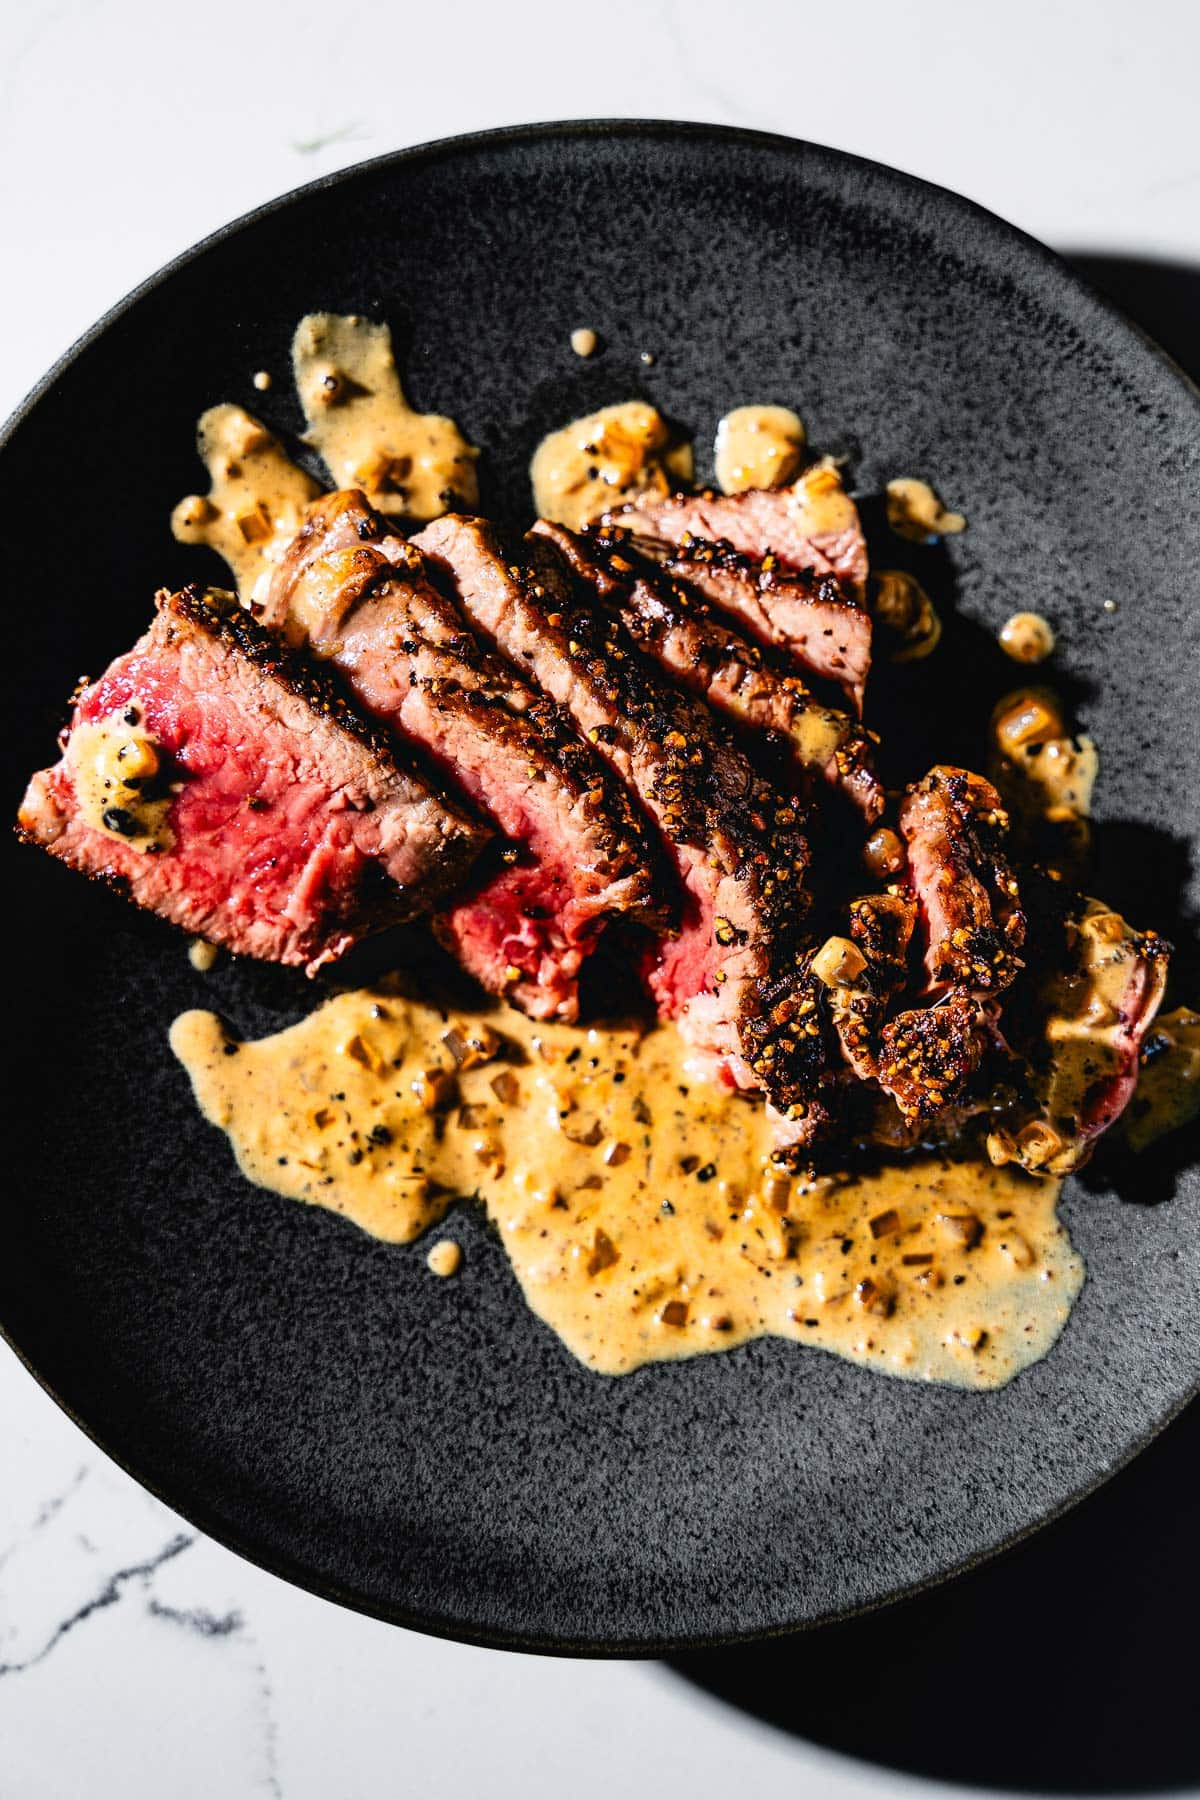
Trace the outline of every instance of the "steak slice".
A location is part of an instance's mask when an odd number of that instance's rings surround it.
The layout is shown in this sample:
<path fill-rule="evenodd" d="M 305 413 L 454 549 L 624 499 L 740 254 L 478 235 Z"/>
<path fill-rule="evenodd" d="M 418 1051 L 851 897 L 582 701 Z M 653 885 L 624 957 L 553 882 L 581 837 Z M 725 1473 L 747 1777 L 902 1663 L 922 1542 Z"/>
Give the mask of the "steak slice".
<path fill-rule="evenodd" d="M 786 570 L 834 577 L 849 595 L 860 602 L 865 595 L 868 567 L 866 546 L 855 504 L 843 487 L 839 472 L 830 462 L 810 466 L 790 487 L 750 489 L 730 495 L 707 491 L 696 494 L 644 495 L 603 520 L 632 530 L 638 535 L 677 546 L 689 539 L 722 543 L 752 559 L 774 558 L 774 564 Z"/>
<path fill-rule="evenodd" d="M 653 833 L 605 762 L 577 734 L 570 716 L 473 635 L 457 606 L 430 582 L 418 552 L 396 537 L 356 490 L 318 500 L 273 577 L 264 606 L 264 623 L 336 665 L 361 707 L 419 747 L 502 830 L 508 841 L 505 867 L 485 872 L 435 923 L 439 936 L 486 989 L 504 995 L 535 1017 L 576 1018 L 580 970 L 606 922 L 617 915 L 662 924 L 666 906 L 655 875 L 659 859 Z"/>
<path fill-rule="evenodd" d="M 963 987 L 955 986 L 940 995 L 932 1004 L 903 1011 L 887 1022 L 881 1030 L 876 1074 L 881 1086 L 895 1101 L 905 1119 L 929 1123 L 958 1104 L 992 1041 L 997 1008 Z"/>
<path fill-rule="evenodd" d="M 136 904 L 235 952 L 314 969 L 335 959 L 367 932 L 426 910 L 463 876 L 487 837 L 487 830 L 399 764 L 386 741 L 351 709 L 328 679 L 315 674 L 238 610 L 229 596 L 206 596 L 192 588 L 157 596 L 157 614 L 147 634 L 78 697 L 58 764 L 33 776 L 19 813 L 18 830 L 70 866 L 119 885 Z"/>
<path fill-rule="evenodd" d="M 818 700 L 779 651 L 757 644 L 739 630 L 729 615 L 712 606 L 695 587 L 687 586 L 637 552 L 629 535 L 615 527 L 600 527 L 583 534 L 598 568 L 594 585 L 603 602 L 615 610 L 640 648 L 671 676 L 700 697 L 735 726 L 763 740 L 786 759 L 790 778 L 808 790 L 815 777 L 843 793 L 870 823 L 884 811 L 885 795 L 872 766 L 870 739 L 855 718 Z"/>
<path fill-rule="evenodd" d="M 774 556 L 754 557 L 733 548 L 727 541 L 684 537 L 677 545 L 646 537 L 634 527 L 631 536 L 639 551 L 661 564 L 672 579 L 688 584 L 729 620 L 735 620 L 760 644 L 777 648 L 806 674 L 839 687 L 861 717 L 864 690 L 872 654 L 872 619 L 863 607 L 847 595 L 832 577 L 783 570 Z M 614 528 L 629 528 L 625 513 L 613 515 Z"/>
<path fill-rule="evenodd" d="M 465 612 L 573 716 L 655 821 L 669 849 L 686 896 L 679 935 L 658 945 L 645 973 L 660 1011 L 679 1020 L 684 1035 L 732 1084 L 764 1092 L 782 1119 L 781 1137 L 804 1142 L 824 1119 L 825 1053 L 802 932 L 807 903 L 803 882 L 809 861 L 802 807 L 772 792 L 702 704 L 663 681 L 615 616 L 570 579 L 569 569 L 588 580 L 595 568 L 587 543 L 562 527 L 540 524 L 520 560 L 507 554 L 493 528 L 483 520 L 446 517 L 425 528 L 414 543 L 453 581 Z"/>
<path fill-rule="evenodd" d="M 920 903 L 927 936 L 926 968 L 932 985 L 957 985 L 980 994 L 994 994 L 1009 986 L 1022 965 L 1016 953 L 1024 941 L 1025 923 L 1017 882 L 1002 848 L 1009 821 L 994 787 L 981 776 L 959 768 L 937 765 L 922 781 L 909 789 L 899 812 L 899 826 L 907 844 L 910 875 Z"/>

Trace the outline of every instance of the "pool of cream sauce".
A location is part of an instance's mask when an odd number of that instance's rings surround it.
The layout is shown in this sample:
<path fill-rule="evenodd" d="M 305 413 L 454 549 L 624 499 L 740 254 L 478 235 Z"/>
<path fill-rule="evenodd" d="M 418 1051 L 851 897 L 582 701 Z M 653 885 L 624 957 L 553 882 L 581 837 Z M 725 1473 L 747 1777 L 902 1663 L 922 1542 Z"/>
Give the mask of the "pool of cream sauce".
<path fill-rule="evenodd" d="M 238 1042 L 210 1011 L 185 1012 L 171 1028 L 171 1047 L 188 1072 L 203 1116 L 226 1133 L 241 1170 L 251 1181 L 297 1200 L 330 1208 L 385 1242 L 407 1243 L 433 1228 L 455 1202 L 480 1202 L 503 1242 L 528 1305 L 584 1364 L 615 1376 L 647 1363 L 724 1349 L 765 1334 L 793 1339 L 896 1376 L 973 1388 L 994 1388 L 1045 1354 L 1063 1328 L 1084 1270 L 1055 1211 L 1060 1184 L 982 1162 L 917 1157 L 863 1175 L 813 1179 L 788 1173 L 772 1161 L 770 1125 L 761 1106 L 692 1077 L 686 1047 L 674 1027 L 589 1029 L 535 1023 L 503 1007 L 482 1016 L 450 1012 L 384 987 L 337 996 L 298 1024 L 257 1042 Z"/>

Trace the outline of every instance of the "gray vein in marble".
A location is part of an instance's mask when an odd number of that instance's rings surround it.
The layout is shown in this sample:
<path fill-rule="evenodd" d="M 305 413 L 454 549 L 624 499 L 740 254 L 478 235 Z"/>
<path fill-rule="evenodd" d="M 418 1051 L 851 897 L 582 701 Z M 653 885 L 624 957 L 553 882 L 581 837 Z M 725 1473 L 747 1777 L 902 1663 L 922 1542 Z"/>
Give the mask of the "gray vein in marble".
<path fill-rule="evenodd" d="M 23 1672 L 43 1662 L 68 1634 L 94 1614 L 119 1602 L 127 1585 L 135 1581 L 146 1582 L 165 1564 L 193 1546 L 197 1540 L 193 1535 L 178 1534 L 151 1558 L 119 1569 L 108 1578 L 101 1589 L 56 1626 L 49 1639 L 35 1654 L 18 1662 L 0 1663 L 0 1677 Z"/>
<path fill-rule="evenodd" d="M 69 1483 L 58 1493 L 45 1501 L 29 1525 L 25 1533 L 0 1551 L 0 1571 L 4 1568 L 16 1551 L 22 1547 L 28 1537 L 38 1532 L 53 1520 L 67 1502 L 78 1490 L 89 1473 L 89 1465 L 85 1464 L 79 1467 Z"/>
<path fill-rule="evenodd" d="M 204 1637 L 213 1638 L 227 1637 L 242 1630 L 244 1619 L 240 1611 L 234 1609 L 223 1615 L 218 1615 L 203 1607 L 189 1608 L 177 1608 L 164 1603 L 152 1596 L 149 1600 L 147 1610 L 152 1616 L 175 1623 Z"/>
<path fill-rule="evenodd" d="M 301 155 L 312 155 L 332 146 L 349 142 L 361 141 L 367 134 L 363 130 L 360 122 L 355 121 L 326 132 L 320 132 L 305 139 L 292 140 L 291 148 Z"/>

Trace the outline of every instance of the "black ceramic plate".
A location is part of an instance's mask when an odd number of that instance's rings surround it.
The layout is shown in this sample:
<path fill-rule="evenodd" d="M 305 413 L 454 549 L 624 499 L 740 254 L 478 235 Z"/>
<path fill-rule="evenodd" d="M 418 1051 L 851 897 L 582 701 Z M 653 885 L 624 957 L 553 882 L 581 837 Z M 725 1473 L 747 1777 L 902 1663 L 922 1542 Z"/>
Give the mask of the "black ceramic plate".
<path fill-rule="evenodd" d="M 195 975 L 177 936 L 10 841 L 2 879 L 15 914 L 8 958 L 8 1099 L 0 1312 L 12 1342 L 62 1404 L 119 1460 L 207 1531 L 289 1578 L 391 1620 L 490 1643 L 621 1652 L 770 1632 L 869 1606 L 982 1558 L 1078 1498 L 1139 1447 L 1192 1392 L 1200 1375 L 1200 1181 L 1185 1172 L 1162 1205 L 1137 1204 L 1101 1177 L 1064 1207 L 1090 1276 L 1067 1333 L 1047 1360 L 992 1396 L 896 1383 L 781 1341 L 607 1380 L 587 1373 L 525 1309 L 498 1245 L 469 1210 L 454 1217 L 468 1270 L 455 1284 L 429 1280 L 420 1249 L 385 1248 L 334 1218 L 248 1187 L 235 1174 L 224 1138 L 200 1122 L 164 1036 L 177 1010 L 209 1002 L 254 1034 L 297 1016 L 315 997 L 302 978 L 243 965 Z M 1102 746 L 1103 893 L 1162 928 L 1188 908 L 1200 780 L 1197 764 L 1200 399 L 1173 368 L 1038 246 L 959 199 L 879 168 L 793 142 L 705 128 L 606 124 L 520 130 L 406 152 L 313 186 L 233 227 L 155 279 L 99 326 L 45 383 L 11 428 L 0 458 L 8 530 L 4 801 L 11 816 L 27 772 L 50 759 L 66 696 L 80 670 L 96 671 L 143 626 L 154 588 L 199 572 L 167 530 L 172 501 L 197 485 L 192 422 L 214 400 L 240 399 L 283 430 L 300 424 L 285 377 L 291 330 L 306 309 L 360 310 L 392 321 L 414 400 L 457 417 L 483 450 L 483 489 L 493 509 L 524 511 L 528 455 L 542 431 L 598 404 L 643 392 L 692 429 L 702 454 L 723 409 L 751 398 L 796 404 L 817 446 L 852 453 L 858 489 L 871 494 L 893 473 L 922 473 L 971 520 L 931 577 L 958 592 L 946 649 L 886 702 L 910 727 L 909 755 L 966 748 L 979 716 L 930 725 L 972 659 L 981 692 L 1003 679 L 990 634 L 1022 605 L 1051 615 L 1087 721 Z M 579 323 L 603 333 L 606 354 L 584 364 L 567 347 Z M 280 377 L 264 397 L 250 383 L 260 366 Z"/>

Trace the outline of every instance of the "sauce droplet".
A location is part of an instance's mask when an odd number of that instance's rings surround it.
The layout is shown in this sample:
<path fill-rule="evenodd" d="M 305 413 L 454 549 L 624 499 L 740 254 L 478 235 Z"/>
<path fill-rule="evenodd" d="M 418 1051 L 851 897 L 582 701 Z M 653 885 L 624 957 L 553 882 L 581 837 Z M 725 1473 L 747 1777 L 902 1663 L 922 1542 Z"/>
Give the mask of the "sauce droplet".
<path fill-rule="evenodd" d="M 746 405 L 734 409 L 722 418 L 717 429 L 715 448 L 715 472 L 721 491 L 730 494 L 749 489 L 780 486 L 793 480 L 798 470 L 805 443 L 805 428 L 795 412 L 779 405 Z"/>
<path fill-rule="evenodd" d="M 457 1274 L 462 1264 L 463 1258 L 461 1247 L 452 1239 L 441 1239 L 434 1244 L 427 1253 L 426 1261 L 428 1267 L 433 1274 L 443 1278 L 450 1278 Z"/>
<path fill-rule="evenodd" d="M 1055 638 L 1052 626 L 1041 616 L 1031 612 L 1022 612 L 1014 615 L 1008 620 L 999 633 L 999 641 L 1006 654 L 1013 660 L 1023 664 L 1035 664 L 1043 661 L 1051 655 L 1055 646 Z"/>
<path fill-rule="evenodd" d="M 898 535 L 917 543 L 928 543 L 939 537 L 963 532 L 967 521 L 962 514 L 948 510 L 928 483 L 914 478 L 898 478 L 888 482 L 886 490 L 886 510 L 889 527 Z"/>
<path fill-rule="evenodd" d="M 571 348 L 576 355 L 582 358 L 587 358 L 593 355 L 598 346 L 598 335 L 594 329 L 586 327 L 580 327 L 572 331 L 570 339 Z"/>

